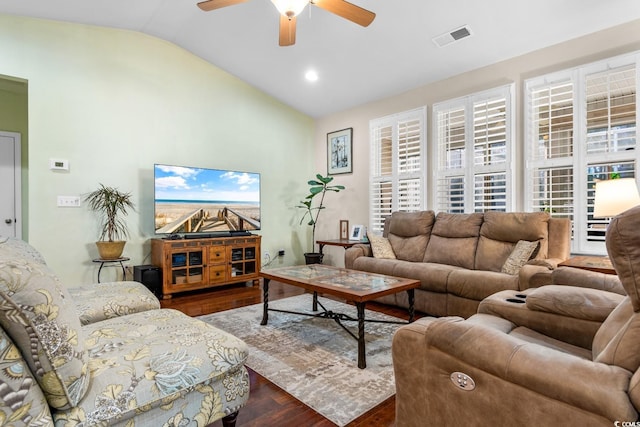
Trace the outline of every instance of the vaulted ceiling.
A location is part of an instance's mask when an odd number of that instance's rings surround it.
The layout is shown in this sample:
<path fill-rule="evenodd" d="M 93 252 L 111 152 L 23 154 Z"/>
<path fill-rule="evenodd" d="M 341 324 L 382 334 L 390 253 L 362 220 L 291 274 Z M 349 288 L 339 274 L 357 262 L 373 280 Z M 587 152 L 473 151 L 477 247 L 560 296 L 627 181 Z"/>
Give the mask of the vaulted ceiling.
<path fill-rule="evenodd" d="M 640 0 L 438 0 L 350 0 L 354 4 L 377 13 L 371 26 L 361 27 L 317 7 L 308 7 L 298 16 L 296 44 L 288 47 L 278 46 L 278 12 L 270 0 L 254 0 L 208 12 L 199 9 L 195 0 L 0 0 L 0 13 L 19 15 L 139 31 L 174 43 L 236 76 L 298 110 L 316 118 L 334 113 L 493 63 L 640 18 Z M 463 26 L 470 28 L 471 36 L 441 48 L 432 39 Z M 304 76 L 311 68 L 318 73 L 318 81 L 308 82 Z"/>

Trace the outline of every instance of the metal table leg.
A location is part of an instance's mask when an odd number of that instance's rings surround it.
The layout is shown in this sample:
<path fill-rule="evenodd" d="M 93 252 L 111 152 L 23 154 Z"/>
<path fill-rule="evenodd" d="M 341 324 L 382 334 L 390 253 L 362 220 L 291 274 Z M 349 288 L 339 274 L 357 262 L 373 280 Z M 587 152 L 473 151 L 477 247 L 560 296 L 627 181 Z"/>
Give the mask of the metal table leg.
<path fill-rule="evenodd" d="M 270 279 L 265 278 L 263 281 L 263 317 L 261 323 L 261 325 L 266 325 L 268 321 L 268 295 L 269 283 Z"/>
<path fill-rule="evenodd" d="M 101 283 L 100 278 L 101 271 L 104 265 L 104 262 L 100 262 L 100 266 L 98 271 L 97 280 L 98 278 L 98 283 Z"/>
<path fill-rule="evenodd" d="M 414 305 L 415 301 L 415 291 L 414 289 L 411 289 L 407 290 L 408 295 L 409 311 L 409 323 L 411 323 L 414 321 L 415 311 Z"/>
<path fill-rule="evenodd" d="M 365 303 L 356 303 L 358 322 L 358 368 L 362 369 L 366 368 L 366 361 L 365 338 L 365 332 L 364 328 L 365 316 Z"/>

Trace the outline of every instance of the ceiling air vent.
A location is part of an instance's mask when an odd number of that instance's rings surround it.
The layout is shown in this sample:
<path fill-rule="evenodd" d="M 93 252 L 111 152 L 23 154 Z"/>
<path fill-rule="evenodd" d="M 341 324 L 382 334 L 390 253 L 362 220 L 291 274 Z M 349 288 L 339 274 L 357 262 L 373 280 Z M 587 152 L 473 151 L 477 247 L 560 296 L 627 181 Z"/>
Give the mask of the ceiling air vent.
<path fill-rule="evenodd" d="M 439 47 L 443 47 L 457 41 L 472 35 L 470 28 L 467 26 L 464 26 L 440 35 L 433 38 L 433 42 Z"/>

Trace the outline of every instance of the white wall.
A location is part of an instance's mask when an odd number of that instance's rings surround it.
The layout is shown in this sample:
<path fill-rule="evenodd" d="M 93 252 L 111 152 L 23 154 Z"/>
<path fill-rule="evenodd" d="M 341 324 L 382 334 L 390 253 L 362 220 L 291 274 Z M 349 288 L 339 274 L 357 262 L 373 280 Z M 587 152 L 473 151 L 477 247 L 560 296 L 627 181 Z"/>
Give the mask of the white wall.
<path fill-rule="evenodd" d="M 127 218 L 131 234 L 125 252 L 133 265 L 150 263 L 149 239 L 153 236 L 153 163 L 164 163 L 201 167 L 225 168 L 262 173 L 262 205 L 263 248 L 273 253 L 283 247 L 287 254 L 282 264 L 294 264 L 302 259 L 300 247 L 306 247 L 307 228 L 297 226 L 298 213 L 294 207 L 300 196 L 306 194 L 306 181 L 313 168 L 313 120 L 173 44 L 135 32 L 0 15 L 0 74 L 28 80 L 28 234 L 30 243 L 40 250 L 53 270 L 70 286 L 95 281 L 97 266 L 90 260 L 98 256 L 94 244 L 98 234 L 95 216 L 85 208 L 57 208 L 57 195 L 81 195 L 95 189 L 99 182 L 132 192 L 138 210 Z M 48 166 L 49 158 L 69 159 L 69 173 L 52 172 Z M 115 271 L 107 271 L 102 278 L 115 277 Z"/>
<path fill-rule="evenodd" d="M 335 176 L 337 181 L 348 189 L 329 202 L 329 207 L 316 231 L 317 238 L 338 238 L 338 221 L 345 218 L 352 224 L 367 224 L 369 213 L 369 120 L 427 105 L 428 132 L 427 145 L 428 156 L 434 155 L 431 139 L 432 117 L 432 105 L 438 102 L 459 97 L 512 82 L 516 83 L 516 114 L 517 162 L 516 185 L 522 185 L 524 127 L 523 120 L 523 86 L 526 79 L 551 72 L 565 69 L 617 55 L 640 50 L 640 19 L 629 23 L 518 57 L 423 86 L 398 95 L 325 117 L 316 121 L 315 140 L 316 169 L 326 172 L 326 134 L 333 131 L 353 127 L 353 174 Z M 325 249 L 327 261 L 336 265 L 343 265 L 343 249 L 334 247 Z M 523 208 L 523 195 L 521 190 L 516 201 L 518 210 Z"/>

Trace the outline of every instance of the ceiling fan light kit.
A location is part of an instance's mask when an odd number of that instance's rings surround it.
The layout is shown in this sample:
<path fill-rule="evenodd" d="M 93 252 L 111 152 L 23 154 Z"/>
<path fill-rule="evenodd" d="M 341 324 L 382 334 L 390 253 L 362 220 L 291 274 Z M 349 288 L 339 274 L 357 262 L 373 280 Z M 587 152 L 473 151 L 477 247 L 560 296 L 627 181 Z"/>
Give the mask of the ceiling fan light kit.
<path fill-rule="evenodd" d="M 271 0 L 281 15 L 280 19 L 279 42 L 280 46 L 289 46 L 295 44 L 296 18 L 305 8 L 307 4 L 311 4 L 364 27 L 368 26 L 375 19 L 375 13 L 350 3 L 344 0 Z M 204 11 L 209 11 L 246 2 L 249 0 L 206 0 L 198 3 L 198 7 Z"/>
<path fill-rule="evenodd" d="M 309 2 L 309 0 L 271 0 L 280 13 L 290 19 L 300 14 L 304 9 Z"/>

